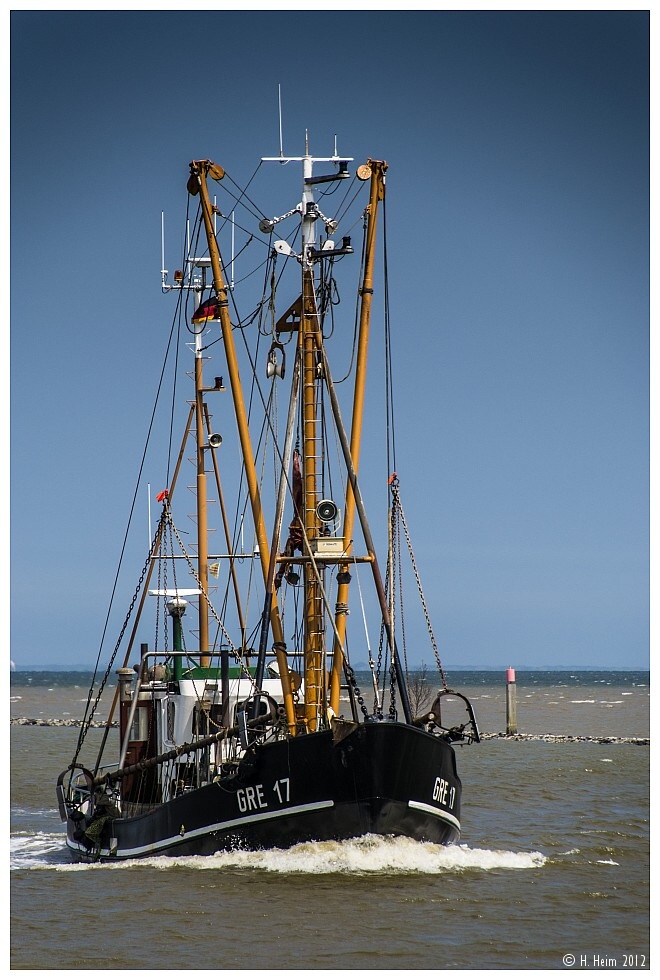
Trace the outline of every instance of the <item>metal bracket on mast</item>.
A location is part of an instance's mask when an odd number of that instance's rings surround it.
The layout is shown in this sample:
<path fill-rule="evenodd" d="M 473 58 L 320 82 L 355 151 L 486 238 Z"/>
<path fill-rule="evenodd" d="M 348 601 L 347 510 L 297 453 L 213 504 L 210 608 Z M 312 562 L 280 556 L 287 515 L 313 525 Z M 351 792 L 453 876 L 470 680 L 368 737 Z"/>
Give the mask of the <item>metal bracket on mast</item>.
<path fill-rule="evenodd" d="M 340 249 L 334 250 L 334 242 L 325 242 L 321 249 L 316 249 L 315 223 L 320 217 L 325 223 L 326 231 L 329 236 L 336 231 L 338 225 L 336 221 L 327 217 L 321 213 L 314 199 L 313 188 L 318 184 L 341 180 L 351 177 L 347 166 L 354 158 L 337 156 L 335 138 L 335 155 L 331 157 L 314 157 L 307 153 L 303 156 L 294 156 L 264 157 L 261 162 L 276 162 L 281 163 L 300 162 L 303 166 L 303 195 L 300 203 L 286 214 L 272 219 L 264 218 L 260 223 L 260 231 L 270 233 L 278 222 L 295 214 L 300 214 L 303 228 L 302 238 L 303 244 L 302 252 L 296 255 L 286 241 L 278 241 L 274 247 L 280 252 L 297 258 L 303 266 L 308 268 L 320 258 L 329 257 L 333 254 L 351 254 L 350 239 L 345 239 Z M 315 163 L 334 163 L 338 168 L 337 173 L 313 177 L 313 168 Z"/>

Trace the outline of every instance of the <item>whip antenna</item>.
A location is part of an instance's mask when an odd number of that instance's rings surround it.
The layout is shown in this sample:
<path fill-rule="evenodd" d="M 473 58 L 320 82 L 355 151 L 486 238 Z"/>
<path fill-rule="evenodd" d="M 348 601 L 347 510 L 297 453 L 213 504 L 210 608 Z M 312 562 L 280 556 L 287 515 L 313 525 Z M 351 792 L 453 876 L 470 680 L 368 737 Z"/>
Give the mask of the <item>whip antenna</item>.
<path fill-rule="evenodd" d="M 165 284 L 167 276 L 167 271 L 165 268 L 165 255 L 164 232 L 164 210 L 161 213 L 161 278 L 162 284 Z"/>
<path fill-rule="evenodd" d="M 235 211 L 232 209 L 231 216 L 231 278 L 230 287 L 233 291 L 235 283 L 234 269 L 235 253 L 235 224 L 234 217 Z"/>

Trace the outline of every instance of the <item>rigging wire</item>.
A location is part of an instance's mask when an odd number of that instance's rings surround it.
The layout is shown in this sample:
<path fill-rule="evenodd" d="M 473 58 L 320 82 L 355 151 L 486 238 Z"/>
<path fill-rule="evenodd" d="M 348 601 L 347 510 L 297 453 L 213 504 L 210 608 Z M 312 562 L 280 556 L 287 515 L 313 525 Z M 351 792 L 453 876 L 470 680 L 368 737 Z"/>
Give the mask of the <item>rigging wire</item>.
<path fill-rule="evenodd" d="M 389 296 L 389 283 L 387 253 L 387 217 L 386 197 L 383 201 L 383 230 L 385 334 L 386 385 L 387 447 L 388 474 L 392 474 L 388 481 L 392 504 L 391 519 L 393 523 L 392 534 L 396 536 L 399 559 L 398 578 L 400 616 L 406 677 L 408 672 L 405 631 L 405 625 L 403 615 L 403 574 L 401 566 L 400 527 L 404 529 L 412 568 L 416 580 L 432 648 L 443 686 L 446 690 L 447 683 L 434 635 L 428 611 L 400 498 L 399 481 L 396 472 L 396 444 L 391 329 L 391 310 Z M 395 588 L 395 570 L 393 566 L 388 572 L 386 589 Z"/>
<path fill-rule="evenodd" d="M 360 312 L 360 291 L 358 287 L 356 293 L 353 335 L 349 365 L 346 374 L 341 379 L 334 381 L 335 385 L 342 384 L 350 377 L 353 372 L 357 346 Z M 366 251 L 367 213 L 365 209 L 363 213 L 363 232 L 358 279 L 358 283 L 363 282 L 364 271 L 366 259 Z"/>
<path fill-rule="evenodd" d="M 425 618 L 428 632 L 434 655 L 444 689 L 447 690 L 447 680 L 442 665 L 423 590 L 419 573 L 413 551 L 412 544 L 400 497 L 398 479 L 392 485 L 393 513 L 396 513 L 398 520 L 404 531 L 412 568 L 416 581 Z"/>
<path fill-rule="evenodd" d="M 382 201 L 383 221 L 383 253 L 384 297 L 385 359 L 386 413 L 387 447 L 387 475 L 396 472 L 396 457 L 394 419 L 394 401 L 392 359 L 391 324 L 387 246 L 387 227 L 386 198 Z"/>
<path fill-rule="evenodd" d="M 339 223 L 350 208 L 350 207 L 360 193 L 362 182 L 358 182 L 356 175 L 354 175 L 345 190 L 343 198 L 340 202 L 336 211 L 336 219 Z M 336 184 L 334 188 L 325 191 L 319 196 L 322 198 L 335 193 L 339 190 L 340 184 Z M 356 188 L 355 193 L 347 205 L 346 203 L 349 195 L 354 188 Z M 343 212 L 341 211 L 345 204 L 347 206 Z"/>
<path fill-rule="evenodd" d="M 133 519 L 148 450 L 153 432 L 157 409 L 161 395 L 166 371 L 174 339 L 176 339 L 175 350 L 175 368 L 170 415 L 167 462 L 167 483 L 169 481 L 172 453 L 174 421 L 174 406 L 176 395 L 176 380 L 180 342 L 180 326 L 183 315 L 183 289 L 178 292 L 176 305 L 166 347 L 142 454 L 117 566 L 91 681 L 86 707 L 81 728 L 83 732 L 89 723 L 87 715 L 93 702 L 93 694 L 102 654 L 106 638 L 119 580 Z M 197 234 L 195 241 L 199 240 L 199 209 L 195 223 Z M 112 656 L 110 663 L 114 662 L 119 646 L 119 642 Z M 189 219 L 189 198 L 188 200 L 186 218 L 186 226 Z M 135 601 L 135 597 L 129 611 L 130 616 Z M 121 639 L 128 621 L 127 619 L 121 634 Z M 77 757 L 82 741 L 75 752 Z M 149 554 L 153 554 L 153 545 Z M 91 709 L 92 716 L 95 705 Z"/>
<path fill-rule="evenodd" d="M 252 175 L 245 186 L 243 187 L 236 182 L 226 170 L 224 177 L 229 180 L 238 191 L 240 196 L 236 198 L 230 190 L 226 192 L 235 199 L 237 204 L 241 204 L 247 212 L 260 219 L 267 217 L 264 213 L 251 199 L 246 192 L 255 179 L 264 161 L 259 161 Z M 252 211 L 243 203 L 243 199 L 247 200 L 254 210 Z"/>
<path fill-rule="evenodd" d="M 117 590 L 119 578 L 123 564 L 130 531 L 133 521 L 136 505 L 156 416 L 157 409 L 162 391 L 165 373 L 173 341 L 181 297 L 179 296 L 177 306 L 168 337 L 161 371 L 158 381 L 151 414 L 141 458 L 127 522 L 124 534 L 101 637 L 91 680 L 87 705 L 91 702 L 102 653 Z M 81 723 L 85 724 L 87 709 Z"/>
<path fill-rule="evenodd" d="M 170 421 L 168 437 L 168 445 L 166 475 L 165 485 L 169 487 L 170 481 L 170 470 L 172 459 L 177 386 L 179 358 L 181 342 L 181 323 L 184 316 L 183 289 L 178 290 L 173 320 L 177 325 L 175 354 L 171 403 L 170 408 Z M 187 195 L 186 216 L 184 228 L 188 227 L 190 208 L 190 195 Z M 184 237 L 185 246 L 183 255 L 182 268 L 186 268 L 189 257 L 186 253 L 188 248 Z"/>

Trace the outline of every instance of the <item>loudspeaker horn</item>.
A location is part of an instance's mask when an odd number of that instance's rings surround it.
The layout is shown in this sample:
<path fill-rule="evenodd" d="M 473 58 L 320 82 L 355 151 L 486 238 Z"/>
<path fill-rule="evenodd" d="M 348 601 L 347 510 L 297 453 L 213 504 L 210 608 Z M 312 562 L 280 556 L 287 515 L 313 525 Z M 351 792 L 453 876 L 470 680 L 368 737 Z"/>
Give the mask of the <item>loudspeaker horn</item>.
<path fill-rule="evenodd" d="M 320 521 L 326 524 L 333 522 L 337 517 L 338 513 L 338 509 L 336 505 L 332 500 L 324 499 L 319 502 L 316 508 L 316 513 Z"/>

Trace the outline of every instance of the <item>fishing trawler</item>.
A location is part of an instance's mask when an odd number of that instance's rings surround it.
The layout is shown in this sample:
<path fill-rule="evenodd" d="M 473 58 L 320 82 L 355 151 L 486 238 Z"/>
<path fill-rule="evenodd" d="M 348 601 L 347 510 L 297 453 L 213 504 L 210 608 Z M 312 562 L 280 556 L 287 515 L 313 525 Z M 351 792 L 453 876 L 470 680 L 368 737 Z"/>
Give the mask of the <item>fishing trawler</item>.
<path fill-rule="evenodd" d="M 190 163 L 182 264 L 170 281 L 163 256 L 162 292 L 177 297 L 177 307 L 167 347 L 175 391 L 179 345 L 191 350 L 188 412 L 178 457 L 168 450 L 162 486 L 153 496 L 159 517 L 113 652 L 96 672 L 71 764 L 57 779 L 57 796 L 68 848 L 81 861 L 116 861 L 160 855 L 208 855 L 223 849 L 287 847 L 301 842 L 351 839 L 369 834 L 396 835 L 443 844 L 459 840 L 461 791 L 454 746 L 480 740 L 470 700 L 448 686 L 434 637 L 404 514 L 400 478 L 394 470 L 391 362 L 385 353 L 382 469 L 361 460 L 363 419 L 367 402 L 367 360 L 374 297 L 383 309 L 389 343 L 387 287 L 376 283 L 377 228 L 385 200 L 387 163 L 372 159 L 354 169 L 352 158 L 311 156 L 307 149 L 301 157 L 262 158 L 259 168 L 293 163 L 302 170 L 302 197 L 280 217 L 268 217 L 219 165 L 204 158 Z M 421 660 L 432 649 L 439 677 L 425 708 L 411 697 L 411 664 Z M 411 649 L 408 613 L 404 621 L 402 560 L 407 547 L 422 624 Z M 363 475 L 383 498 L 384 555 L 378 556 L 362 491 Z M 188 503 L 176 488 L 191 463 L 194 547 L 181 526 Z M 339 272 L 353 273 L 353 303 L 346 319 L 339 318 Z M 220 365 L 210 384 L 204 378 L 205 362 L 217 354 Z M 332 373 L 330 348 L 336 348 L 343 378 Z M 247 308 L 239 308 L 239 279 L 248 288 Z M 356 251 L 348 230 L 361 227 L 362 243 Z M 102 698 L 112 702 L 98 721 Z"/>

